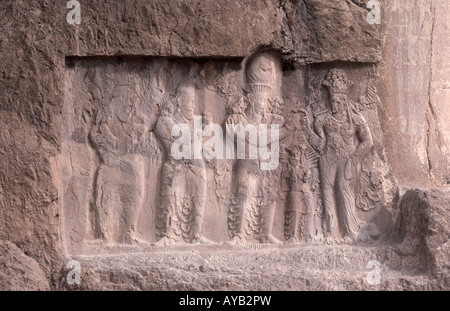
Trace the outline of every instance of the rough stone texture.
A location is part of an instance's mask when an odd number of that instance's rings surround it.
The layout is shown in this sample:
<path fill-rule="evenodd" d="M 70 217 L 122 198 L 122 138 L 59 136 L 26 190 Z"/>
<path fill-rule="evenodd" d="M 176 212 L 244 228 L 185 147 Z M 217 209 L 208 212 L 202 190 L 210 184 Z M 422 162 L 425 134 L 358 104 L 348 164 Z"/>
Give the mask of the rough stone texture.
<path fill-rule="evenodd" d="M 66 56 L 102 58 L 106 56 L 153 56 L 184 57 L 240 61 L 263 46 L 279 50 L 287 78 L 296 82 L 288 87 L 294 89 L 324 75 L 324 69 L 337 65 L 356 73 L 369 63 L 373 65 L 377 89 L 380 100 L 373 123 L 379 146 L 379 163 L 389 163 L 382 167 L 390 192 L 378 220 L 391 228 L 390 237 L 396 237 L 401 212 L 411 225 L 415 219 L 426 228 L 440 227 L 437 231 L 405 231 L 426 244 L 421 255 L 411 257 L 426 272 L 430 267 L 434 274 L 425 278 L 392 273 L 392 282 L 382 283 L 384 289 L 444 289 L 449 279 L 442 279 L 448 268 L 448 236 L 447 213 L 443 209 L 445 195 L 435 192 L 426 199 L 420 194 L 408 194 L 397 210 L 395 202 L 402 200 L 395 192 L 395 177 L 403 187 L 448 187 L 450 180 L 450 125 L 449 95 L 450 65 L 448 55 L 450 6 L 448 0 L 380 1 L 383 9 L 381 27 L 365 23 L 367 12 L 364 0 L 242 1 L 152 1 L 148 0 L 122 1 L 82 1 L 82 24 L 74 27 L 67 24 L 65 2 L 50 0 L 15 1 L 6 0 L 0 2 L 1 50 L 0 78 L 0 239 L 11 241 L 40 264 L 54 288 L 65 288 L 57 280 L 61 279 L 61 269 L 68 260 L 64 242 L 63 201 L 64 183 L 62 153 L 63 136 L 65 127 L 63 115 L 66 92 Z M 129 259 L 118 256 L 116 271 L 109 273 L 110 257 L 80 259 L 87 268 L 85 288 L 136 289 L 169 288 L 192 288 L 185 285 L 158 282 L 126 287 L 127 277 L 119 272 Z M 291 288 L 339 289 L 338 282 L 330 286 L 315 280 L 315 272 L 308 272 L 309 278 L 302 279 Z M 355 281 L 349 270 L 339 271 L 344 289 L 370 289 L 359 279 Z M 367 259 L 366 249 L 347 249 L 344 255 Z M 175 272 L 187 269 L 175 258 L 173 262 Z M 136 256 L 129 258 L 151 264 L 153 259 Z M 216 288 L 241 288 L 244 281 L 235 287 L 230 282 Z M 419 206 L 427 206 L 431 214 L 421 214 Z M 333 264 L 340 256 L 330 258 L 322 267 Z M 419 213 L 413 217 L 409 212 L 415 206 Z M 161 263 L 161 271 L 170 275 L 170 271 Z M 290 288 L 288 283 L 272 288 Z M 254 252 L 250 259 L 264 256 Z M 413 204 L 416 197 L 420 198 L 420 205 Z M 382 247 L 378 252 L 384 252 L 394 255 Z M 195 263 L 195 257 L 185 257 Z M 215 254 L 207 256 L 220 260 Z M 100 279 L 105 285 L 95 284 Z"/>
<path fill-rule="evenodd" d="M 350 1 L 334 1 L 318 0 L 298 1 L 254 0 L 238 1 L 189 0 L 176 2 L 136 0 L 129 3 L 125 8 L 120 1 L 95 1 L 89 4 L 84 11 L 84 21 L 77 32 L 69 31 L 71 44 L 68 51 L 70 55 L 145 55 L 197 57 L 209 56 L 234 57 L 245 57 L 261 46 L 270 46 L 281 51 L 289 59 L 293 58 L 303 63 L 323 62 L 336 60 L 366 62 L 375 62 L 381 60 L 381 40 L 377 28 L 366 23 L 367 10 Z"/>
<path fill-rule="evenodd" d="M 425 267 L 431 271 L 435 277 L 444 279 L 448 284 L 450 277 L 450 227 L 448 217 L 450 210 L 450 192 L 418 190 L 409 190 L 403 197 L 401 205 L 402 215 L 402 219 L 401 228 L 403 241 L 399 248 L 400 252 L 405 255 L 414 256 L 422 256 L 425 263 Z"/>
<path fill-rule="evenodd" d="M 0 241 L 0 291 L 48 291 L 50 288 L 48 281 L 44 272 L 36 261 L 30 257 L 25 255 L 19 248 L 10 242 L 4 241 Z"/>
<path fill-rule="evenodd" d="M 0 218 L 0 237 L 14 243 L 26 253 L 39 261 L 42 266 L 48 269 L 54 260 L 62 255 L 62 249 L 58 248 L 59 240 L 58 233 L 60 224 L 59 219 L 58 194 L 51 171 L 51 158 L 46 156 L 54 155 L 55 150 L 53 146 L 25 121 L 17 112 L 9 111 L 1 111 L 2 116 L 0 131 L 2 173 L 1 171 L 0 201 L 1 207 Z"/>
<path fill-rule="evenodd" d="M 418 260 L 398 253 L 395 246 L 386 245 L 366 248 L 347 246 L 324 247 L 318 246 L 305 246 L 300 249 L 284 246 L 249 246 L 241 248 L 222 247 L 220 251 L 215 251 L 209 247 L 201 247 L 196 249 L 180 248 L 175 254 L 171 251 L 154 252 L 150 249 L 146 252 L 138 254 L 93 255 L 74 257 L 82 263 L 81 285 L 68 286 L 64 278 L 67 272 L 63 270 L 60 285 L 67 290 L 230 290 L 258 291 L 297 290 L 449 290 L 450 284 L 422 272 L 417 266 Z M 368 260 L 376 260 L 381 263 L 380 284 L 371 285 L 367 281 L 367 276 L 371 269 L 367 267 Z"/>
<path fill-rule="evenodd" d="M 281 35 L 286 34 L 291 41 L 289 54 L 293 54 L 296 63 L 320 63 L 326 61 L 345 61 L 365 63 L 373 63 L 381 60 L 382 56 L 380 26 L 367 24 L 366 20 L 368 11 L 365 6 L 365 1 L 329 1 L 325 0 L 289 1 L 281 1 L 284 10 L 289 32 L 281 27 Z"/>
<path fill-rule="evenodd" d="M 384 141 L 389 161 L 400 183 L 411 186 L 448 187 L 450 171 L 449 155 L 450 137 L 449 133 L 450 73 L 449 59 L 447 51 L 450 40 L 450 28 L 448 18 L 450 11 L 450 3 L 445 0 L 421 0 L 413 2 L 403 0 L 384 6 L 383 24 L 385 28 L 385 40 L 383 46 L 383 59 L 378 66 L 379 72 L 378 88 L 383 105 L 379 111 L 382 125 L 384 129 Z"/>
<path fill-rule="evenodd" d="M 130 1 L 125 7 L 121 1 L 91 1 L 82 4 L 82 25 L 75 27 L 67 24 L 66 19 L 67 10 L 65 4 L 54 1 L 10 1 L 1 1 L 0 8 L 3 33 L 0 43 L 3 61 L 0 66 L 2 99 L 0 105 L 2 123 L 0 140 L 2 160 L 1 173 L 2 230 L 0 237 L 14 242 L 36 259 L 47 269 L 58 259 L 61 249 L 59 192 L 60 178 L 57 173 L 60 168 L 56 157 L 60 153 L 62 125 L 61 113 L 64 101 L 64 73 L 65 57 L 72 55 L 85 56 L 118 55 L 243 57 L 260 47 L 273 45 L 288 54 L 293 52 L 292 36 L 284 25 L 282 6 L 276 1 L 195 1 L 190 2 L 144 1 Z M 305 41 L 310 50 L 320 50 L 322 46 L 332 46 L 325 57 L 314 57 L 314 61 L 323 62 L 341 58 L 337 55 L 332 55 L 336 49 L 322 36 L 315 36 L 315 30 L 311 30 L 310 40 Z M 373 44 L 366 48 L 355 50 L 353 54 L 342 60 L 358 59 L 359 55 L 365 60 L 374 62 L 378 60 L 381 47 Z M 348 11 L 358 11 L 354 4 L 343 1 L 337 5 L 348 15 L 347 24 L 355 20 Z M 315 15 L 322 15 L 330 8 L 317 4 L 324 1 L 310 1 Z M 15 136 L 25 140 L 35 139 L 36 144 L 19 143 Z M 329 28 L 339 32 L 339 24 Z M 324 30 L 333 41 L 332 31 Z M 320 7 L 326 7 L 325 11 L 320 14 Z M 360 38 L 352 37 L 358 45 Z M 367 33 L 366 40 L 371 40 L 371 36 Z M 315 22 L 310 18 L 305 24 Z M 45 247 L 36 247 L 44 242 Z M 285 3 L 291 8 L 296 5 Z M 232 17 L 234 22 L 226 23 Z M 359 29 L 360 22 L 354 28 Z M 304 50 L 299 45 L 298 51 Z"/>

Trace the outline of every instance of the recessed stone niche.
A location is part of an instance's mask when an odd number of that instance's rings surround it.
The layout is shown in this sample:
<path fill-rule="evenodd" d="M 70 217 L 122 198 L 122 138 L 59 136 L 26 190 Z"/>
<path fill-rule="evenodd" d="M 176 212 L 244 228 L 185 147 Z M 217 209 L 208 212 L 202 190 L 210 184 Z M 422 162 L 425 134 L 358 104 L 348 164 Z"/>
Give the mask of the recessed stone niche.
<path fill-rule="evenodd" d="M 218 249 L 226 245 L 289 245 L 293 247 L 308 245 L 367 244 L 382 243 L 397 237 L 397 213 L 392 203 L 396 192 L 391 171 L 385 161 L 376 106 L 380 104 L 375 87 L 374 67 L 368 64 L 328 63 L 308 66 L 288 67 L 282 65 L 277 54 L 272 51 L 262 51 L 244 59 L 207 59 L 87 57 L 66 59 L 63 147 L 62 196 L 65 247 L 69 254 L 112 253 L 125 249 L 137 251 L 164 246 L 176 250 L 178 245 L 211 245 Z M 202 116 L 203 128 L 209 124 L 217 124 L 223 128 L 222 137 L 226 141 L 226 124 L 266 124 L 279 126 L 279 165 L 273 170 L 261 170 L 258 159 L 213 159 L 175 160 L 168 151 L 172 142 L 170 125 L 185 123 L 192 127 L 192 116 Z M 201 138 L 203 145 L 213 135 Z"/>

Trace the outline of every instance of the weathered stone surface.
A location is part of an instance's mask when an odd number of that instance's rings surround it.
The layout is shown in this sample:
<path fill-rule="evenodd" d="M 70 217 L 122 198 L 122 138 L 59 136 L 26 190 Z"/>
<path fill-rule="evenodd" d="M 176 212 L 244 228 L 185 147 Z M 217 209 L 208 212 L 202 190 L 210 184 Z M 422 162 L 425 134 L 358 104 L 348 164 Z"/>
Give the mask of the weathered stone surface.
<path fill-rule="evenodd" d="M 367 62 L 378 62 L 381 57 L 381 37 L 377 28 L 366 23 L 367 10 L 349 1 L 329 1 L 323 0 L 289 1 L 266 0 L 262 1 L 232 1 L 194 0 L 174 2 L 137 0 L 124 7 L 119 1 L 90 3 L 84 11 L 83 22 L 76 33 L 69 31 L 71 44 L 68 53 L 72 55 L 145 55 L 199 57 L 203 56 L 244 57 L 263 46 L 270 46 L 281 51 L 287 59 L 294 59 L 302 63 L 322 62 L 335 60 Z"/>
<path fill-rule="evenodd" d="M 44 272 L 36 261 L 22 252 L 19 248 L 10 242 L 4 241 L 0 241 L 0 291 L 46 291 L 50 289 L 46 276 Z"/>
<path fill-rule="evenodd" d="M 16 111 L 1 111 L 0 143 L 1 147 L 0 156 L 2 168 L 0 174 L 2 181 L 0 187 L 0 238 L 11 241 L 19 247 L 30 256 L 38 260 L 44 269 L 48 269 L 59 258 L 63 256 L 62 247 L 58 233 L 60 229 L 60 210 L 58 206 L 58 183 L 57 174 L 51 171 L 55 169 L 53 157 L 56 151 L 53 145 L 47 140 Z"/>
<path fill-rule="evenodd" d="M 65 57 L 73 55 L 84 56 L 125 55 L 210 57 L 244 57 L 262 46 L 271 46 L 280 50 L 286 59 L 299 58 L 301 63 L 341 60 L 347 61 L 356 60 L 375 62 L 379 59 L 379 37 L 359 31 L 368 27 L 365 23 L 363 11 L 350 2 L 344 1 L 336 4 L 339 11 L 344 12 L 345 26 L 355 23 L 354 30 L 365 37 L 349 36 L 344 53 L 335 47 L 335 37 L 339 36 L 341 19 L 335 16 L 330 29 L 324 29 L 325 20 L 333 4 L 320 5 L 320 1 L 281 3 L 277 1 L 149 1 L 139 0 L 128 2 L 125 7 L 121 1 L 91 1 L 82 3 L 82 23 L 78 26 L 71 26 L 66 21 L 67 10 L 65 3 L 34 1 L 2 1 L 0 5 L 2 32 L 0 44 L 3 60 L 0 66 L 0 91 L 2 95 L 0 111 L 2 121 L 0 142 L 2 155 L 1 168 L 2 209 L 4 228 L 0 233 L 0 237 L 12 241 L 28 251 L 47 269 L 61 252 L 61 184 L 59 156 L 61 151 L 62 115 L 65 89 Z M 23 139 L 37 138 L 37 146 L 16 143 L 14 136 L 25 132 Z M 307 3 L 313 15 L 298 25 L 301 18 L 297 14 Z M 311 57 L 302 56 L 304 49 L 315 51 Z M 350 45 L 364 48 L 354 48 L 354 53 L 346 49 Z M 320 16 L 319 25 L 315 25 L 315 18 Z M 36 248 L 44 241 L 45 248 Z M 33 182 L 24 180 L 30 175 Z M 363 42 L 373 42 L 366 46 Z"/>
<path fill-rule="evenodd" d="M 323 118 L 333 123 L 331 98 L 323 84 L 330 69 L 343 70 L 354 84 L 348 91 L 348 99 L 356 109 L 357 128 L 341 113 L 339 122 L 349 130 L 347 136 L 359 142 L 362 120 L 366 121 L 373 141 L 365 139 L 372 148 L 352 167 L 341 158 L 336 170 L 345 169 L 346 180 L 351 179 L 353 167 L 362 177 L 357 185 L 347 185 L 341 175 L 329 193 L 337 202 L 327 205 L 339 211 L 352 205 L 353 198 L 358 207 L 356 219 L 366 222 L 356 237 L 377 246 L 340 246 L 355 228 L 352 213 L 334 215 L 339 226 L 328 226 L 330 239 L 323 239 L 319 229 L 324 222 L 320 214 L 305 208 L 305 216 L 295 210 L 303 202 L 323 208 L 318 200 L 325 183 L 314 183 L 329 177 L 312 156 L 306 163 L 299 155 L 301 144 L 288 143 L 285 183 L 274 187 L 261 184 L 264 189 L 281 189 L 272 210 L 274 240 L 269 231 L 261 242 L 311 239 L 319 244 L 305 252 L 305 268 L 298 273 L 298 282 L 289 276 L 290 262 L 285 262 L 280 269 L 268 270 L 266 287 L 276 289 L 371 289 L 360 278 L 354 281 L 352 273 L 363 276 L 362 266 L 376 254 L 383 253 L 389 271 L 382 289 L 448 289 L 448 196 L 438 191 L 408 192 L 404 199 L 398 190 L 414 187 L 447 188 L 450 181 L 449 62 L 447 52 L 450 42 L 448 18 L 450 7 L 447 0 L 380 1 L 382 9 L 381 25 L 368 25 L 366 0 L 270 0 L 226 1 L 204 0 L 170 1 L 158 0 L 108 1 L 82 1 L 82 24 L 74 27 L 66 22 L 66 2 L 46 1 L 0 1 L 1 30 L 0 98 L 0 239 L 10 241 L 39 263 L 54 288 L 67 288 L 61 269 L 74 255 L 87 270 L 82 288 L 131 289 L 209 288 L 240 289 L 247 283 L 263 281 L 262 277 L 249 275 L 247 270 L 232 270 L 223 283 L 214 272 L 210 282 L 188 285 L 163 280 L 177 277 L 188 268 L 172 255 L 157 254 L 148 244 L 157 241 L 155 211 L 159 205 L 162 155 L 150 153 L 145 144 L 127 149 L 134 135 L 120 135 L 119 146 L 101 140 L 106 137 L 102 124 L 112 124 L 113 129 L 132 124 L 127 118 L 134 113 L 139 118 L 135 123 L 147 130 L 161 115 L 126 110 L 128 104 L 146 98 L 131 108 L 159 107 L 167 99 L 175 98 L 177 86 L 186 76 L 196 80 L 197 112 L 203 112 L 207 100 L 219 105 L 209 113 L 215 121 L 228 122 L 248 115 L 219 97 L 228 96 L 233 86 L 244 95 L 260 93 L 257 84 L 246 90 L 246 65 L 251 56 L 265 48 L 275 53 L 279 63 L 270 105 L 276 112 L 279 96 L 293 112 L 293 121 L 303 125 L 303 114 L 311 121 L 311 133 L 320 136 L 320 128 L 328 130 L 319 144 L 328 147 L 341 130 L 329 125 L 314 126 Z M 208 182 L 202 233 L 215 242 L 228 242 L 229 235 L 227 186 L 236 184 L 221 178 L 238 172 L 226 166 L 217 167 L 217 176 L 207 164 Z M 269 258 L 254 251 L 247 257 L 235 249 L 219 244 L 202 253 L 218 267 L 230 266 L 234 253 L 242 265 L 262 255 L 265 268 L 271 265 Z M 328 254 L 320 269 L 344 260 L 360 262 L 356 273 L 348 266 L 336 272 L 319 272 L 312 259 Z M 113 233 L 112 242 L 105 246 L 107 233 L 95 219 L 100 206 L 112 206 L 114 219 L 105 220 Z M 159 280 L 141 283 L 138 266 L 142 264 L 158 265 Z M 225 69 L 205 83 L 200 77 L 208 62 Z M 135 218 L 124 206 L 131 202 L 144 206 L 136 226 L 126 217 Z M 122 246 L 138 252 L 150 252 L 161 260 L 156 263 L 146 253 L 132 256 L 118 255 Z M 297 251 L 281 247 L 284 254 L 298 259 L 305 245 L 297 245 Z M 170 252 L 181 252 L 183 258 L 201 266 L 199 259 L 176 247 Z M 161 140 L 145 132 L 143 140 L 150 144 L 161 144 Z M 305 233 L 298 228 L 305 218 L 312 224 Z M 240 177 L 249 184 L 260 180 L 247 171 L 249 177 Z M 287 131 L 299 133 L 308 129 L 293 126 Z M 280 284 L 275 281 L 277 273 L 286 277 Z M 106 164 L 110 156 L 122 164 Z M 108 273 L 111 257 L 118 260 Z M 132 231 L 138 231 L 135 241 L 128 235 Z M 195 279 L 198 273 L 195 269 L 187 275 Z M 266 176 L 266 180 L 277 183 L 281 180 Z M 320 278 L 333 280 L 328 286 Z M 400 271 L 399 259 L 407 269 Z M 302 176 L 307 182 L 298 182 L 297 176 Z M 208 242 L 197 237 L 189 241 Z M 315 197 L 306 196 L 314 188 Z M 397 245 L 402 231 L 403 244 Z M 289 110 L 279 116 L 287 119 Z M 350 151 L 340 142 L 337 147 Z M 122 274 L 122 267 L 133 272 Z M 91 258 L 80 254 L 98 254 Z M 274 124 L 283 119 L 274 117 Z M 230 252 L 215 252 L 222 248 Z"/>
<path fill-rule="evenodd" d="M 399 249 L 403 255 L 422 256 L 422 266 L 431 271 L 435 277 L 441 278 L 448 282 L 450 279 L 450 228 L 449 222 L 450 204 L 450 193 L 436 190 L 409 190 L 403 197 L 401 205 L 402 215 L 401 228 L 403 241 Z"/>
<path fill-rule="evenodd" d="M 426 0 L 414 2 L 403 0 L 384 6 L 383 24 L 386 30 L 383 48 L 383 59 L 378 66 L 380 78 L 377 83 L 383 105 L 379 109 L 380 118 L 384 131 L 384 142 L 388 158 L 397 178 L 401 184 L 420 187 L 448 187 L 450 170 L 449 155 L 450 150 L 449 117 L 450 90 L 448 85 L 450 78 L 448 51 L 448 45 L 450 41 L 450 28 L 448 18 L 450 11 L 449 1 L 443 0 Z"/>
<path fill-rule="evenodd" d="M 80 285 L 69 286 L 65 281 L 63 272 L 60 284 L 64 290 L 227 290 L 261 291 L 297 290 L 448 290 L 450 285 L 421 272 L 416 266 L 417 261 L 399 254 L 393 246 L 362 247 L 342 246 L 329 247 L 307 246 L 300 250 L 287 246 L 267 246 L 250 245 L 243 248 L 221 247 L 220 251 L 209 246 L 204 246 L 194 250 L 189 248 L 179 248 L 176 253 L 168 251 L 156 252 L 150 249 L 144 253 L 136 254 L 95 255 L 74 257 L 81 262 L 82 269 Z M 380 262 L 380 284 L 371 284 L 366 280 L 372 267 L 367 267 L 368 259 Z"/>
<path fill-rule="evenodd" d="M 368 11 L 365 5 L 366 1 L 338 1 L 316 0 L 294 1 L 282 1 L 282 6 L 286 13 L 287 24 L 292 42 L 293 54 L 296 62 L 305 63 L 319 63 L 323 61 L 344 61 L 370 63 L 380 61 L 382 57 L 381 41 L 382 39 L 381 28 L 367 23 L 367 17 Z"/>

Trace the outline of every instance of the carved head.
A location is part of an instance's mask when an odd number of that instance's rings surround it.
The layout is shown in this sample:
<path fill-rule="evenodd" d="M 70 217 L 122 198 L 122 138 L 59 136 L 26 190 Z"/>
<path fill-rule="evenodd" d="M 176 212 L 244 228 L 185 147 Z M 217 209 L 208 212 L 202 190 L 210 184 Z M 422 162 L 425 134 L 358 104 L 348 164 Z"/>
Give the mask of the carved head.
<path fill-rule="evenodd" d="M 236 103 L 239 108 L 239 109 L 244 110 L 245 110 L 245 109 L 248 105 L 248 103 L 245 97 L 244 96 L 240 96 Z"/>
<path fill-rule="evenodd" d="M 259 54 L 252 58 L 247 65 L 246 72 L 247 83 L 251 93 L 266 93 L 270 92 L 273 86 L 275 81 L 276 71 L 276 60 L 275 56 L 267 52 Z"/>
<path fill-rule="evenodd" d="M 244 96 L 240 96 L 236 101 L 233 107 L 235 113 L 237 114 L 241 114 L 244 112 L 248 105 L 248 101 L 247 100 Z"/>
<path fill-rule="evenodd" d="M 176 94 L 176 104 L 177 110 L 184 118 L 188 120 L 192 120 L 194 116 L 195 96 L 195 90 L 193 86 L 188 84 L 181 84 L 177 87 Z"/>
<path fill-rule="evenodd" d="M 336 93 L 332 93 L 330 98 L 331 102 L 332 113 L 337 113 L 345 110 L 346 108 L 347 100 L 347 96 L 346 94 Z"/>
<path fill-rule="evenodd" d="M 340 111 L 345 108 L 347 101 L 348 88 L 352 85 L 352 82 L 348 79 L 346 74 L 344 70 L 338 69 L 331 69 L 328 73 L 323 83 L 323 84 L 328 90 L 330 97 L 332 112 L 335 113 Z"/>

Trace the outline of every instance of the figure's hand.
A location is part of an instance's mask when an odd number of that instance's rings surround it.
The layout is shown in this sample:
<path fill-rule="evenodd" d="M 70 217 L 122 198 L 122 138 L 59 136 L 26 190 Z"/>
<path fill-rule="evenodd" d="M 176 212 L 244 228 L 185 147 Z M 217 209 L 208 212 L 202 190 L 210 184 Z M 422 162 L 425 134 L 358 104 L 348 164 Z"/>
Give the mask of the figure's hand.
<path fill-rule="evenodd" d="M 301 124 L 302 128 L 306 129 L 310 129 L 311 127 L 311 122 L 306 111 L 304 109 L 300 109 L 301 117 Z"/>

